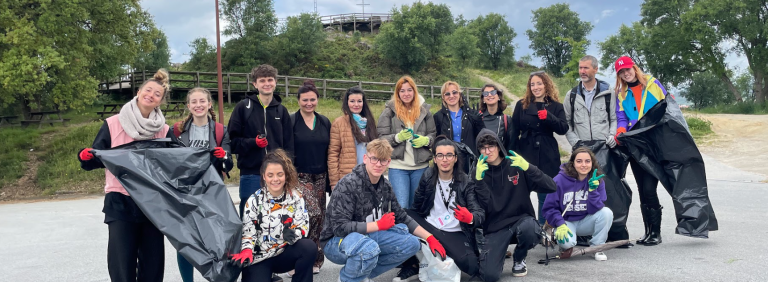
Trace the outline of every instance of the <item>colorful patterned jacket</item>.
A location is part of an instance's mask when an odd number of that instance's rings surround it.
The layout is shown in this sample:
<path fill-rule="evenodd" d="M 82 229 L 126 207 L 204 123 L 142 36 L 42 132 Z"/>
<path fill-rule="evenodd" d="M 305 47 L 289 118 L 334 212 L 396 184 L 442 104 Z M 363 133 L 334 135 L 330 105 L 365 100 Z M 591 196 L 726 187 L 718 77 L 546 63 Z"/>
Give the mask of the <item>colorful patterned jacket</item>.
<path fill-rule="evenodd" d="M 295 189 L 291 195 L 284 195 L 284 199 L 272 197 L 265 189 L 259 189 L 247 201 L 243 218 L 243 229 L 241 249 L 253 249 L 253 265 L 269 258 L 274 257 L 282 253 L 287 245 L 293 244 L 300 239 L 307 236 L 308 228 L 308 215 L 302 195 Z M 283 239 L 283 228 L 290 228 L 296 233 L 295 240 L 287 242 Z"/>
<path fill-rule="evenodd" d="M 616 106 L 617 128 L 624 127 L 628 132 L 647 111 L 667 96 L 667 92 L 660 82 L 655 78 L 649 75 L 646 76 L 648 82 L 642 94 L 641 105 L 636 105 L 635 94 L 628 88 L 624 91 L 618 93 Z"/>

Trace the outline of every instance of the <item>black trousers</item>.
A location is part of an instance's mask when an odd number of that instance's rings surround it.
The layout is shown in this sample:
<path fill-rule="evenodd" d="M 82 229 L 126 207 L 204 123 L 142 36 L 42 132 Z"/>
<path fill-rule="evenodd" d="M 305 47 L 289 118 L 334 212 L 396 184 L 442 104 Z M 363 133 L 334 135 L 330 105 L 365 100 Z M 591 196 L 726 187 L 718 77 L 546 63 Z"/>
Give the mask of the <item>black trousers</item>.
<path fill-rule="evenodd" d="M 152 223 L 147 221 L 139 223 L 122 220 L 112 220 L 107 223 L 109 228 L 108 251 L 108 268 L 111 281 L 116 282 L 140 282 L 163 281 L 164 269 L 164 236 Z"/>
<path fill-rule="evenodd" d="M 271 281 L 272 273 L 284 273 L 295 269 L 295 273 L 292 277 L 291 281 L 296 282 L 308 282 L 313 281 L 313 276 L 312 269 L 317 256 L 318 249 L 316 244 L 312 240 L 304 237 L 292 245 L 286 246 L 284 251 L 278 255 L 247 267 L 242 272 L 242 282 L 254 282 Z"/>
<path fill-rule="evenodd" d="M 640 200 L 641 204 L 654 209 L 658 208 L 660 204 L 657 192 L 657 187 L 659 182 L 657 178 L 656 178 L 639 165 L 640 164 L 632 157 L 630 160 L 630 165 L 635 179 L 637 183 Z"/>
<path fill-rule="evenodd" d="M 462 231 L 456 232 L 447 232 L 440 230 L 433 226 L 417 213 L 410 209 L 406 209 L 407 214 L 417 222 L 423 228 L 435 236 L 435 237 L 441 244 L 445 248 L 447 256 L 452 258 L 460 270 L 471 276 L 477 275 L 479 267 L 478 266 L 478 258 L 472 248 L 473 245 Z"/>
<path fill-rule="evenodd" d="M 479 262 L 479 268 L 480 278 L 487 282 L 499 281 L 505 260 L 506 248 L 514 237 L 518 241 L 513 254 L 514 261 L 521 261 L 525 259 L 529 250 L 535 247 L 540 241 L 540 232 L 541 228 L 535 218 L 531 216 L 527 216 L 520 219 L 508 228 L 492 233 L 485 233 L 486 243 L 488 247 L 487 250 L 481 250 Z"/>

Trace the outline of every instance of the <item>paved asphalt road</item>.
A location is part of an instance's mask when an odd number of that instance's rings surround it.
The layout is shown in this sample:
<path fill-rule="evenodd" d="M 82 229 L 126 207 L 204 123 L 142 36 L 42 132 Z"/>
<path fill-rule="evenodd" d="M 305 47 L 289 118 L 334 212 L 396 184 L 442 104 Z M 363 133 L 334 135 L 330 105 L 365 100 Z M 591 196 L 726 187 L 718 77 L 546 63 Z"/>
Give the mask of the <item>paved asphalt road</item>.
<path fill-rule="evenodd" d="M 528 276 L 524 278 L 511 277 L 512 260 L 507 260 L 501 281 L 768 281 L 768 188 L 768 184 L 760 182 L 766 177 L 727 167 L 711 158 L 705 157 L 711 197 L 719 222 L 720 231 L 710 232 L 710 239 L 695 239 L 674 234 L 675 220 L 671 199 L 660 186 L 659 191 L 664 209 L 662 230 L 663 244 L 653 247 L 639 246 L 629 249 L 615 249 L 607 252 L 608 261 L 598 262 L 590 257 L 579 257 L 566 261 L 556 261 L 547 266 L 539 265 L 535 262 L 545 256 L 542 247 L 533 248 L 528 257 Z M 106 261 L 107 227 L 103 222 L 103 197 L 91 197 L 82 199 L 8 204 L 0 204 L 0 281 L 109 281 Z M 166 242 L 165 281 L 181 281 L 176 263 L 175 250 Z M 629 224 L 630 235 L 638 238 L 643 230 L 638 197 L 634 195 Z M 337 281 L 340 266 L 326 261 L 321 273 L 315 276 L 315 281 Z M 392 270 L 373 280 L 381 282 L 395 278 L 396 271 Z M 628 175 L 628 180 L 634 190 L 634 180 Z M 196 281 L 204 281 L 199 275 Z M 235 187 L 231 192 L 238 193 Z"/>

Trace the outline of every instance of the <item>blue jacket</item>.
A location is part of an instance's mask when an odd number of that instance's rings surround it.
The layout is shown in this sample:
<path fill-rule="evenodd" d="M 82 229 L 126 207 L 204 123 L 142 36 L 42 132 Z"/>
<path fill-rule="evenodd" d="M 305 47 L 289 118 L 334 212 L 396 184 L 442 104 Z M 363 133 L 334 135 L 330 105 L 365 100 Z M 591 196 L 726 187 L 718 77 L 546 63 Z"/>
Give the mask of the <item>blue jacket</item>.
<path fill-rule="evenodd" d="M 616 106 L 617 128 L 624 127 L 628 132 L 646 112 L 667 96 L 667 92 L 660 82 L 655 78 L 649 75 L 647 77 L 647 85 L 641 94 L 634 93 L 628 88 L 618 93 Z M 635 99 L 635 95 L 642 95 L 641 105 L 638 106 Z"/>

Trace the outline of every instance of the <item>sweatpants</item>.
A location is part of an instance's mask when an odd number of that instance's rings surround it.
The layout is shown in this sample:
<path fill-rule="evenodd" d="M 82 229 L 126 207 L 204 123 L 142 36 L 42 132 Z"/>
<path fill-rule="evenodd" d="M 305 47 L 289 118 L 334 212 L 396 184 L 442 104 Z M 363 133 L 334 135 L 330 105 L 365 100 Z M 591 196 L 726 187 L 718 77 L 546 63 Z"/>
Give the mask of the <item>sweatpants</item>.
<path fill-rule="evenodd" d="M 415 211 L 410 209 L 406 209 L 407 214 L 418 223 L 423 228 L 433 235 L 441 244 L 445 249 L 447 256 L 453 259 L 456 264 L 461 271 L 471 276 L 477 275 L 478 271 L 478 258 L 472 248 L 475 244 L 469 240 L 463 231 L 453 232 L 448 232 L 440 230 L 429 223 Z"/>
<path fill-rule="evenodd" d="M 313 277 L 312 268 L 317 256 L 317 245 L 310 239 L 304 238 L 291 245 L 286 246 L 283 252 L 278 255 L 249 266 L 242 270 L 242 282 L 252 282 L 271 281 L 272 273 L 284 273 L 294 269 L 296 273 L 292 276 L 291 281 L 296 282 L 307 282 L 312 281 Z"/>
<path fill-rule="evenodd" d="M 151 222 L 147 221 L 139 223 L 121 220 L 112 220 L 107 223 L 109 231 L 108 248 L 108 253 L 107 257 L 109 274 L 112 282 L 140 282 L 163 281 L 164 269 L 164 236 Z"/>
<path fill-rule="evenodd" d="M 506 247 L 514 237 L 518 241 L 513 253 L 513 259 L 517 262 L 524 260 L 527 256 L 528 251 L 536 246 L 540 241 L 540 227 L 535 218 L 531 216 L 527 216 L 520 219 L 512 225 L 507 228 L 491 233 L 486 233 L 485 236 L 487 249 L 482 249 L 480 253 L 479 266 L 480 277 L 486 282 L 493 282 L 499 280 L 503 270 L 503 266 L 505 261 Z"/>

